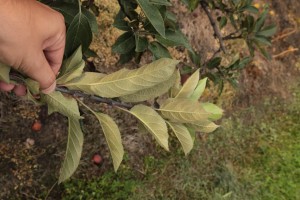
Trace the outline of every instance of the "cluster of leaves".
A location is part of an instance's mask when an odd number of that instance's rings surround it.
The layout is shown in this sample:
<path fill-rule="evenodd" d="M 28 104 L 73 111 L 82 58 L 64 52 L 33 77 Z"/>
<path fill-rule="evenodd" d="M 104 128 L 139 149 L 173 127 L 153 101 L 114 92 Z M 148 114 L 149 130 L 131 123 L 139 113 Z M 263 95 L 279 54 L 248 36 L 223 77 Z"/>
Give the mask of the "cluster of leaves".
<path fill-rule="evenodd" d="M 117 40 L 112 48 L 113 52 L 120 54 L 120 63 L 124 63 L 130 61 L 133 57 L 138 62 L 144 52 L 148 51 L 152 53 L 154 60 L 164 57 L 171 58 L 168 47 L 176 47 L 180 46 L 187 49 L 193 66 L 185 66 L 192 72 L 199 68 L 205 69 L 205 73 L 201 73 L 203 77 L 207 77 L 216 84 L 218 84 L 221 94 L 225 81 L 229 81 L 235 87 L 237 83 L 235 72 L 244 68 L 254 55 L 254 50 L 258 49 L 262 54 L 268 58 L 270 57 L 265 49 L 265 47 L 271 44 L 270 37 L 275 34 L 276 28 L 274 25 L 268 26 L 264 26 L 268 10 L 267 5 L 260 14 L 258 9 L 252 5 L 253 0 L 231 0 L 227 1 L 217 0 L 181 0 L 191 11 L 195 10 L 200 4 L 213 10 L 218 10 L 222 11 L 222 16 L 218 17 L 220 31 L 226 26 L 228 21 L 235 31 L 219 39 L 222 44 L 223 40 L 234 39 L 244 39 L 249 48 L 250 55 L 243 58 L 238 58 L 233 61 L 234 67 L 229 66 L 224 70 L 220 65 L 221 61 L 221 57 L 213 58 L 201 64 L 201 57 L 196 53 L 178 27 L 175 15 L 168 10 L 168 7 L 173 5 L 167 0 L 158 1 L 152 0 L 141 1 L 139 0 L 118 0 L 120 8 L 113 25 L 119 29 L 125 31 Z M 182 70 L 181 74 L 188 73 Z M 237 66 L 238 62 L 242 64 Z"/>
<path fill-rule="evenodd" d="M 125 31 L 117 40 L 111 49 L 115 52 L 120 54 L 120 62 L 124 63 L 134 58 L 138 61 L 144 52 L 148 50 L 153 54 L 154 62 L 134 70 L 122 69 L 109 75 L 84 71 L 85 63 L 83 58 L 88 57 L 91 52 L 89 48 L 93 34 L 97 32 L 97 24 L 95 16 L 97 9 L 92 1 L 62 0 L 40 0 L 64 15 L 67 28 L 65 58 L 57 80 L 58 88 L 66 88 L 70 91 L 79 91 L 89 95 L 107 99 L 112 99 L 133 104 L 130 108 L 116 107 L 123 111 L 131 114 L 138 119 L 163 149 L 169 150 L 168 142 L 169 130 L 177 137 L 183 148 L 185 155 L 189 153 L 193 146 L 195 132 L 213 132 L 218 126 L 213 122 L 222 116 L 222 110 L 213 104 L 209 103 L 200 103 L 199 100 L 206 86 L 207 78 L 200 79 L 201 60 L 178 27 L 175 16 L 166 9 L 172 4 L 167 0 L 119 0 L 120 10 L 115 19 L 114 26 Z M 121 139 L 121 134 L 117 125 L 109 115 L 94 111 L 74 95 L 65 96 L 59 90 L 47 95 L 40 93 L 38 83 L 30 79 L 23 79 L 28 89 L 27 98 L 40 105 L 47 104 L 49 113 L 58 112 L 68 117 L 69 121 L 69 131 L 66 154 L 60 173 L 59 182 L 66 180 L 73 174 L 79 163 L 84 139 L 80 121 L 84 117 L 80 115 L 78 103 L 85 107 L 94 114 L 100 123 L 110 150 L 115 171 L 117 170 L 123 158 L 124 152 Z M 233 63 L 227 67 L 221 67 L 221 58 L 217 57 L 210 60 L 204 66 L 211 71 L 204 75 L 218 83 L 220 79 L 227 79 L 233 82 L 233 71 L 244 67 L 251 58 L 235 59 Z M 192 69 L 189 78 L 183 85 L 180 80 L 181 76 L 176 66 L 179 62 L 172 59 L 167 47 L 182 46 L 188 50 L 191 59 L 197 67 Z M 266 14 L 263 13 L 255 22 L 258 27 L 259 35 L 270 35 L 263 26 Z M 156 98 L 167 93 L 169 98 L 160 101 L 156 107 L 147 106 L 141 102 Z M 9 67 L 1 67 L 0 79 L 9 82 Z M 199 2 L 185 0 L 191 9 L 196 8 Z M 207 5 L 220 6 L 222 1 L 213 4 L 211 0 Z M 229 8 L 225 7 L 226 13 Z"/>
<path fill-rule="evenodd" d="M 98 33 L 98 26 L 95 15 L 99 14 L 97 8 L 92 1 L 85 1 L 81 2 L 77 0 L 39 0 L 43 3 L 58 11 L 64 16 L 67 29 L 66 39 L 65 54 L 65 58 L 69 57 L 81 44 L 85 57 L 89 57 L 94 54 L 89 48 L 93 37 L 93 33 Z"/>
<path fill-rule="evenodd" d="M 224 66 L 220 63 L 222 63 L 222 57 L 216 57 L 210 60 L 207 64 L 207 67 L 209 70 L 218 69 L 214 72 L 209 72 L 206 74 L 209 79 L 214 82 L 214 84 L 219 86 L 219 94 L 221 94 L 223 90 L 225 81 L 227 81 L 235 88 L 239 87 L 238 86 L 237 77 L 238 73 L 237 72 L 244 68 L 252 59 L 251 57 L 247 57 L 241 58 L 237 55 L 235 59 L 234 57 L 233 60 L 228 66 Z"/>
<path fill-rule="evenodd" d="M 266 58 L 271 58 L 264 47 L 271 45 L 271 38 L 276 32 L 276 25 L 271 25 L 265 26 L 266 18 L 269 10 L 267 4 L 261 13 L 257 8 L 253 6 L 253 0 L 229 0 L 226 4 L 219 0 L 210 0 L 207 2 L 212 9 L 219 9 L 224 15 L 218 18 L 219 24 L 220 29 L 224 28 L 229 20 L 230 24 L 235 28 L 235 32 L 228 35 L 223 38 L 226 39 L 230 39 L 241 38 L 245 40 L 248 46 L 251 56 L 253 56 L 255 49 L 259 50 Z"/>
<path fill-rule="evenodd" d="M 260 51 L 266 58 L 271 59 L 271 57 L 266 50 L 266 47 L 271 45 L 271 38 L 276 32 L 276 25 L 265 25 L 266 19 L 268 12 L 268 7 L 266 4 L 261 13 L 253 4 L 253 0 L 231 0 L 227 1 L 217 0 L 203 0 L 199 1 L 193 0 L 182 0 L 189 8 L 190 10 L 194 10 L 200 4 L 205 7 L 207 6 L 212 10 L 218 10 L 222 12 L 222 15 L 217 18 L 218 24 L 218 29 L 221 30 L 227 27 L 236 30 L 226 36 L 220 36 L 219 41 L 221 44 L 224 40 L 243 39 L 247 45 L 249 50 L 249 56 L 240 57 L 241 54 L 236 57 L 228 66 L 222 66 L 221 64 L 222 58 L 214 56 L 202 66 L 205 67 L 206 73 L 204 73 L 214 84 L 219 85 L 219 93 L 221 93 L 223 89 L 225 81 L 227 81 L 234 87 L 238 87 L 237 77 L 237 72 L 245 68 L 252 59 L 256 50 Z"/>
<path fill-rule="evenodd" d="M 118 98 L 124 102 L 130 102 L 137 103 L 129 109 L 118 107 L 121 111 L 129 113 L 138 119 L 143 126 L 151 133 L 160 146 L 168 151 L 169 127 L 180 142 L 186 155 L 190 152 L 193 146 L 195 132 L 199 131 L 208 133 L 214 131 L 218 126 L 213 122 L 222 116 L 222 110 L 213 104 L 209 103 L 201 103 L 198 101 L 205 89 L 207 78 L 200 80 L 200 74 L 198 69 L 182 86 L 179 72 L 176 68 L 178 61 L 167 58 L 162 58 L 151 63 L 134 70 L 122 69 L 109 75 L 98 73 L 88 72 L 84 72 L 85 63 L 83 59 L 82 50 L 80 46 L 71 56 L 64 61 L 57 80 L 58 87 L 63 87 L 73 90 L 79 90 L 87 94 L 100 96 L 103 98 Z M 27 87 L 27 98 L 39 105 L 47 104 L 48 108 L 48 113 L 58 112 L 67 117 L 69 122 L 69 132 L 65 159 L 62 166 L 59 181 L 59 183 L 69 178 L 74 172 L 78 166 L 81 155 L 84 138 L 80 121 L 83 117 L 80 115 L 78 102 L 89 110 L 97 118 L 100 123 L 111 153 L 114 169 L 117 170 L 123 158 L 124 152 L 119 128 L 112 118 L 107 114 L 94 111 L 75 96 L 64 95 L 59 91 L 52 92 L 51 94 L 41 94 L 39 88 L 39 84 L 31 79 L 23 79 Z M 158 107 L 152 107 L 136 102 L 141 102 L 161 96 L 166 93 L 169 94 L 167 99 L 161 100 Z M 3 80 L 9 80 L 9 70 L 3 76 Z"/>
<path fill-rule="evenodd" d="M 78 48 L 72 56 L 65 60 L 57 80 L 60 87 L 65 87 L 71 90 L 79 90 L 88 94 L 100 96 L 106 98 L 118 98 L 124 102 L 140 102 L 158 97 L 169 91 L 169 98 L 161 101 L 158 108 L 147 106 L 141 103 L 135 105 L 130 109 L 118 107 L 121 111 L 128 112 L 137 118 L 140 122 L 164 149 L 169 150 L 168 141 L 169 134 L 168 125 L 182 145 L 184 151 L 187 155 L 193 147 L 193 138 L 195 131 L 208 132 L 214 131 L 218 126 L 213 122 L 222 116 L 222 110 L 213 104 L 207 103 L 199 103 L 198 99 L 200 98 L 205 88 L 207 79 L 203 79 L 199 81 L 200 74 L 198 70 L 181 86 L 179 73 L 176 67 L 178 61 L 167 58 L 163 58 L 134 70 L 123 69 L 108 75 L 83 71 L 84 67 L 81 48 Z M 75 97 L 65 96 L 59 91 L 54 92 L 48 95 L 40 94 L 38 88 L 38 84 L 29 79 L 25 81 L 28 87 L 28 98 L 39 104 L 48 104 L 48 113 L 59 112 L 69 118 L 69 134 L 65 160 L 63 164 L 59 180 L 61 182 L 69 178 L 78 166 L 83 143 L 83 134 L 81 130 L 80 123 L 81 118 L 77 101 L 94 114 L 100 123 L 111 153 L 115 170 L 117 170 L 123 158 L 124 151 L 121 139 L 121 134 L 117 125 L 111 117 L 104 113 L 100 113 L 93 110 Z M 40 99 L 33 98 L 37 95 L 41 95 Z"/>
<path fill-rule="evenodd" d="M 188 41 L 177 25 L 176 16 L 166 8 L 173 5 L 167 0 L 118 0 L 120 5 L 120 9 L 114 20 L 114 26 L 119 29 L 125 31 L 116 41 L 112 48 L 112 51 L 121 55 L 119 62 L 121 63 L 125 63 L 129 61 L 133 58 L 138 62 L 144 52 L 149 51 L 152 53 L 154 60 L 165 57 L 168 58 L 172 58 L 167 47 L 182 46 L 186 48 L 191 52 L 194 53 L 194 52 Z"/>

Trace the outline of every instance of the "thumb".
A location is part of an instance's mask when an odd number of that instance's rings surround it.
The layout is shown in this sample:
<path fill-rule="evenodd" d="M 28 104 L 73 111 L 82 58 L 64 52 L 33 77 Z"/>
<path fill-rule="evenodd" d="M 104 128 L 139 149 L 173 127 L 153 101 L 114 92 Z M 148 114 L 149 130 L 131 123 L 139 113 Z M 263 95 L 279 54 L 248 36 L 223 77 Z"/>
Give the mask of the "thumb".
<path fill-rule="evenodd" d="M 56 86 L 56 77 L 54 72 L 50 66 L 43 52 L 41 52 L 35 59 L 31 59 L 31 61 L 35 61 L 29 65 L 24 67 L 25 69 L 23 70 L 25 74 L 26 74 L 31 78 L 39 82 L 41 91 L 46 94 L 48 94 L 54 91 Z"/>

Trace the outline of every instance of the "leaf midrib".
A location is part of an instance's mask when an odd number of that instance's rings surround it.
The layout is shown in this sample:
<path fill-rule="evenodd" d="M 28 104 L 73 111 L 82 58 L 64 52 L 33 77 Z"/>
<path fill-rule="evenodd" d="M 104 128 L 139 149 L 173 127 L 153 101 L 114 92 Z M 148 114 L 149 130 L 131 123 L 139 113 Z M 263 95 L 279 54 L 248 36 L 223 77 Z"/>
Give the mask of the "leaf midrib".
<path fill-rule="evenodd" d="M 157 70 L 151 71 L 146 72 L 148 73 L 137 74 L 133 76 L 127 77 L 127 76 L 121 79 L 114 80 L 108 81 L 101 83 L 92 83 L 84 84 L 72 83 L 66 84 L 63 86 L 89 86 L 102 85 L 109 84 L 115 82 L 115 83 L 118 82 L 124 81 L 126 80 L 135 78 L 140 76 L 147 75 L 153 75 L 153 72 L 160 71 L 161 71 L 158 67 Z M 158 83 L 162 82 L 158 80 L 157 83 Z M 170 75 L 166 80 L 171 77 Z M 106 77 L 102 77 L 100 80 L 104 78 Z M 133 72 L 135 71 L 130 71 Z"/>

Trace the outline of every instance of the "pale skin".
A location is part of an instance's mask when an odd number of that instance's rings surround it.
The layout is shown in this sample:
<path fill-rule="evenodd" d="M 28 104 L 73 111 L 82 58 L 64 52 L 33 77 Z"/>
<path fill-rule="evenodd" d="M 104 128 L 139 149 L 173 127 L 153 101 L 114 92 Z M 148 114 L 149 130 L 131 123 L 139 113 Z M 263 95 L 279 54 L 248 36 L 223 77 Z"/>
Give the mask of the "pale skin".
<path fill-rule="evenodd" d="M 41 92 L 48 94 L 54 91 L 56 86 L 56 78 L 62 63 L 65 45 L 66 30 L 63 16 L 61 14 L 45 5 L 34 0 L 0 0 L 0 62 L 4 63 L 25 74 L 40 83 Z M 21 96 L 26 94 L 26 89 L 24 85 L 20 85 L 8 84 L 0 81 L 0 90 L 5 91 L 13 91 L 17 95 Z"/>

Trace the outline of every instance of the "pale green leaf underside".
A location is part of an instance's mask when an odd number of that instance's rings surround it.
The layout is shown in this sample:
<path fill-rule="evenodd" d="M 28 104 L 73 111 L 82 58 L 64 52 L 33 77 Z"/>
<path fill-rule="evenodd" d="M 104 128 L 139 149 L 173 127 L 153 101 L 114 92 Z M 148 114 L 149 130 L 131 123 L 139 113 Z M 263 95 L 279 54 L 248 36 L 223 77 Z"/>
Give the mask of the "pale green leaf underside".
<path fill-rule="evenodd" d="M 78 65 L 73 68 L 72 71 L 69 71 L 67 72 L 63 75 L 57 79 L 57 84 L 64 84 L 72 80 L 81 76 L 82 76 L 83 70 L 85 66 L 85 62 L 82 60 L 81 60 Z"/>
<path fill-rule="evenodd" d="M 205 89 L 207 81 L 207 78 L 203 78 L 205 79 L 202 79 L 199 81 L 197 86 L 194 91 L 190 97 L 190 99 L 195 100 L 199 100 L 199 99 L 202 95 Z"/>
<path fill-rule="evenodd" d="M 184 84 L 183 86 L 175 98 L 186 98 L 190 97 L 193 93 L 195 89 L 196 88 L 199 81 L 199 75 L 200 77 L 199 69 L 195 71 L 187 80 Z"/>
<path fill-rule="evenodd" d="M 176 98 L 174 97 L 178 94 L 182 87 L 181 82 L 181 77 L 180 72 L 178 69 L 176 72 L 176 78 L 175 82 L 170 91 L 170 97 L 172 98 Z"/>
<path fill-rule="evenodd" d="M 124 154 L 124 150 L 121 139 L 121 134 L 117 125 L 111 117 L 105 114 L 93 112 L 94 115 L 96 116 L 100 123 L 103 131 L 112 156 L 113 163 L 114 167 L 114 170 L 117 171 L 123 159 Z"/>
<path fill-rule="evenodd" d="M 169 138 L 167 127 L 165 121 L 156 111 L 151 108 L 144 105 L 137 105 L 132 108 L 129 112 L 135 116 L 147 129 L 154 137 L 159 144 L 166 150 L 169 151 L 168 142 L 168 136 Z"/>
<path fill-rule="evenodd" d="M 188 124 L 188 126 L 192 127 L 194 130 L 205 133 L 209 133 L 215 131 L 219 126 L 214 123 L 214 122 L 207 121 L 205 122 L 192 124 Z"/>
<path fill-rule="evenodd" d="M 9 75 L 10 71 L 11 68 L 8 66 L 0 62 L 0 80 L 6 82 L 4 83 L 9 83 L 10 81 Z"/>
<path fill-rule="evenodd" d="M 175 68 L 178 63 L 178 61 L 166 58 L 164 58 L 153 62 L 138 69 L 134 70 L 123 69 L 114 73 L 108 75 L 101 78 L 96 82 L 94 80 L 83 78 L 72 81 L 64 85 L 70 89 L 80 89 L 85 91 L 85 92 L 101 96 L 102 97 L 111 98 L 123 96 L 135 93 L 138 91 L 155 86 L 156 85 L 167 80 L 171 77 L 174 72 Z"/>
<path fill-rule="evenodd" d="M 79 120 L 75 119 L 69 118 L 69 129 L 67 145 L 66 153 L 64 161 L 62 167 L 60 171 L 59 183 L 60 183 L 66 180 L 74 173 L 77 168 L 78 167 L 81 156 L 83 143 L 84 138 L 83 137 L 83 133 L 81 129 Z"/>
<path fill-rule="evenodd" d="M 91 87 L 90 84 L 94 82 L 94 83 L 99 82 L 102 78 L 106 76 L 105 74 L 100 73 L 88 72 L 84 72 L 79 78 L 75 79 L 68 83 L 66 84 L 70 84 L 73 86 L 68 86 L 69 89 L 80 90 L 90 94 L 94 94 L 94 92 Z M 75 84 L 79 83 L 78 84 L 78 85 Z"/>
<path fill-rule="evenodd" d="M 182 146 L 183 150 L 186 156 L 191 150 L 192 150 L 194 141 L 193 140 L 189 131 L 184 125 L 170 122 L 167 122 L 168 124 L 171 128 L 174 133 L 180 142 Z"/>
<path fill-rule="evenodd" d="M 40 92 L 39 88 L 39 84 L 38 82 L 33 80 L 29 78 L 25 80 L 25 83 L 27 87 L 31 92 L 33 94 L 39 94 Z"/>
<path fill-rule="evenodd" d="M 171 77 L 170 79 L 150 88 L 138 91 L 138 92 L 133 94 L 120 97 L 120 100 L 124 102 L 139 102 L 148 100 L 162 95 L 168 91 L 171 88 L 175 81 L 177 76 L 175 72 Z"/>
<path fill-rule="evenodd" d="M 83 118 L 80 115 L 78 105 L 75 99 L 68 97 L 63 96 L 60 92 L 56 92 L 56 91 L 47 95 L 43 95 L 42 97 L 42 101 L 48 104 L 48 113 L 50 114 L 54 112 L 58 112 L 70 118 L 77 119 Z"/>
<path fill-rule="evenodd" d="M 202 108 L 210 114 L 209 117 L 209 119 L 215 121 L 213 120 L 217 120 L 221 118 L 223 114 L 223 110 L 214 104 L 210 103 L 201 103 Z"/>
<path fill-rule="evenodd" d="M 28 78 L 28 79 L 25 80 L 25 84 L 27 87 L 27 92 L 26 96 L 28 100 L 33 102 L 34 104 L 38 105 L 42 105 L 42 102 L 41 102 L 36 99 L 35 99 L 33 95 L 36 95 L 40 93 L 39 88 L 39 84 L 38 82 Z"/>
<path fill-rule="evenodd" d="M 61 68 L 59 76 L 62 76 L 68 72 L 73 71 L 73 69 L 81 63 L 83 59 L 82 58 L 83 53 L 82 52 L 82 48 L 80 45 L 75 52 L 68 58 L 64 60 Z"/>
<path fill-rule="evenodd" d="M 175 122 L 185 123 L 196 122 L 200 122 L 207 119 L 209 115 L 200 105 L 198 102 L 188 99 L 184 99 L 170 98 L 172 99 L 167 99 L 161 106 L 159 110 L 165 118 Z"/>

